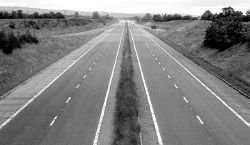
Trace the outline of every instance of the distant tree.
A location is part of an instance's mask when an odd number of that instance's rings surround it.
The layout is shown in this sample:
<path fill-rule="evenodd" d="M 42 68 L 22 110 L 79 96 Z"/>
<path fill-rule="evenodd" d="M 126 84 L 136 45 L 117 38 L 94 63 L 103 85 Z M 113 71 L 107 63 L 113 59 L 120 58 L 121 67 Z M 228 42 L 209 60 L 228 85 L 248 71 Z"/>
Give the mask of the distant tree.
<path fill-rule="evenodd" d="M 54 19 L 65 19 L 65 17 L 61 12 L 57 12 L 54 16 Z"/>
<path fill-rule="evenodd" d="M 92 15 L 92 18 L 95 19 L 100 19 L 100 16 L 98 12 L 96 11 L 94 11 Z"/>
<path fill-rule="evenodd" d="M 17 18 L 21 19 L 25 17 L 24 16 L 22 12 L 22 10 L 17 10 Z"/>
<path fill-rule="evenodd" d="M 80 17 L 78 12 L 75 12 L 74 17 L 74 19 L 78 20 Z"/>
<path fill-rule="evenodd" d="M 182 20 L 182 16 L 178 14 L 175 14 L 172 16 L 173 20 Z"/>
<path fill-rule="evenodd" d="M 150 13 L 146 13 L 146 15 L 142 18 L 142 20 L 147 21 L 153 20 L 151 19 L 153 18 L 152 15 Z"/>
<path fill-rule="evenodd" d="M 6 11 L 3 12 L 3 17 L 4 19 L 8 19 L 9 17 L 9 13 Z"/>
<path fill-rule="evenodd" d="M 155 21 L 162 22 L 163 20 L 161 15 L 159 14 L 155 14 L 157 15 L 153 15 L 153 20 Z"/>
<path fill-rule="evenodd" d="M 246 11 L 246 15 L 243 19 L 243 21 L 247 22 L 250 21 L 250 9 Z"/>
<path fill-rule="evenodd" d="M 16 11 L 12 11 L 12 12 L 10 16 L 11 19 L 16 19 L 17 17 L 17 12 Z"/>
<path fill-rule="evenodd" d="M 35 19 L 38 19 L 40 16 L 38 12 L 34 12 L 33 15 L 34 20 Z"/>
<path fill-rule="evenodd" d="M 213 20 L 214 16 L 214 14 L 208 10 L 206 11 L 205 11 L 201 17 L 201 20 L 209 20 L 209 21 Z"/>

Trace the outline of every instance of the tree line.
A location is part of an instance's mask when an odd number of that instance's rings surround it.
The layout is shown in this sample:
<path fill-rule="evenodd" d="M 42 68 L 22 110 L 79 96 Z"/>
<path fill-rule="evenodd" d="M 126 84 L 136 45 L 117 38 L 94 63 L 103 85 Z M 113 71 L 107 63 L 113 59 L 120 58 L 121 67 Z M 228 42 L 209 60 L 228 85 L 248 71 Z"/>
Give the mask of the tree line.
<path fill-rule="evenodd" d="M 246 22 L 250 21 L 250 10 L 248 10 L 245 14 L 244 16 L 243 12 L 239 11 L 234 11 L 233 9 L 229 9 L 229 10 L 233 10 L 232 11 L 239 21 L 243 21 Z M 212 21 L 218 18 L 219 16 L 220 18 L 222 14 L 221 13 L 217 14 L 218 13 L 213 14 L 210 10 L 206 10 L 201 16 L 201 20 L 207 20 Z"/>
<path fill-rule="evenodd" d="M 38 12 L 34 12 L 33 14 L 22 13 L 24 12 L 22 10 L 19 10 L 10 12 L 4 11 L 0 11 L 0 19 L 65 19 L 65 16 L 60 12 L 55 13 L 53 12 L 46 13 L 40 14 Z"/>
<path fill-rule="evenodd" d="M 148 13 L 140 19 L 143 21 L 149 21 L 154 20 L 152 21 L 162 22 L 176 20 L 198 20 L 198 17 L 190 16 L 192 15 L 187 15 L 183 16 L 179 14 L 163 14 L 165 15 L 158 14 L 150 15 L 152 14 Z"/>

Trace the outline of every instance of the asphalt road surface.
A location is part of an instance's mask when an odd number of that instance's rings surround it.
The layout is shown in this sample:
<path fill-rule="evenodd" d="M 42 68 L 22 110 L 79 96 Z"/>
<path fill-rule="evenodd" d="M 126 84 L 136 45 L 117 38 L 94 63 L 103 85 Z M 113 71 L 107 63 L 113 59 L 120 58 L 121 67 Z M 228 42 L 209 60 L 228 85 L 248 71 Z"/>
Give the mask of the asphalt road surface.
<path fill-rule="evenodd" d="M 129 25 L 132 36 L 133 49 L 139 64 L 147 95 L 150 99 L 151 109 L 155 113 L 151 115 L 157 119 L 153 121 L 156 128 L 159 144 L 170 145 L 250 145 L 250 125 L 218 96 L 216 90 L 212 90 L 199 78 L 186 67 L 189 62 L 170 47 L 155 37 L 141 29 L 135 24 L 130 21 Z M 99 125 L 105 99 L 111 80 L 124 29 L 124 23 L 122 22 L 114 28 L 87 53 L 32 102 L 0 130 L 0 145 L 86 145 L 92 145 L 95 139 L 97 130 Z"/>
<path fill-rule="evenodd" d="M 118 53 L 119 47 L 122 39 L 122 35 L 124 28 L 124 22 L 122 22 L 108 33 L 106 37 L 102 39 L 87 53 L 60 77 L 49 87 L 5 126 L 0 131 L 0 145 L 61 145 L 88 145 L 93 144 L 99 123 L 102 110 L 107 91 L 109 86 Z"/>
<path fill-rule="evenodd" d="M 131 22 L 129 25 L 132 34 L 132 38 L 141 68 L 141 73 L 143 74 L 145 83 L 150 97 L 157 124 L 159 129 L 155 130 L 159 132 L 158 139 L 162 140 L 162 144 L 169 145 L 213 145 L 217 144 L 222 145 L 250 145 L 250 127 L 248 123 L 237 114 L 222 100 L 220 100 L 219 96 L 205 84 L 201 81 L 202 79 L 197 77 L 184 66 L 190 65 L 186 59 L 160 40 L 139 27 L 139 26 Z"/>

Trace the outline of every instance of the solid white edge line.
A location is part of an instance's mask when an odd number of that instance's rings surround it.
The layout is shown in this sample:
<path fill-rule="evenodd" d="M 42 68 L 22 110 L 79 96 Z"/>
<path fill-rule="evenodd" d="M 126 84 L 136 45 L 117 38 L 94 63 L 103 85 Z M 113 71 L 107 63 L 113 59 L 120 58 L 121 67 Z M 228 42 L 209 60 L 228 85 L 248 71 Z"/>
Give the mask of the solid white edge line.
<path fill-rule="evenodd" d="M 45 90 L 51 85 L 61 76 L 70 68 L 84 56 L 95 46 L 101 41 L 108 35 L 110 34 L 107 34 L 105 35 L 93 45 L 82 55 L 76 60 L 68 67 L 53 80 L 38 93 L 32 98 L 24 105 L 10 117 L 0 125 L 0 129 L 1 129 L 7 124 L 17 115 L 34 100 Z"/>
<path fill-rule="evenodd" d="M 67 104 L 71 99 L 71 97 L 69 97 L 66 102 Z"/>
<path fill-rule="evenodd" d="M 197 115 L 196 116 L 197 118 L 202 125 L 204 124 L 200 117 Z"/>
<path fill-rule="evenodd" d="M 192 73 L 178 61 L 164 49 L 153 39 L 145 32 L 140 28 L 138 27 L 140 26 L 137 26 L 141 31 L 142 32 L 148 36 L 155 44 L 169 56 L 177 63 L 185 70 L 197 81 L 204 87 L 212 94 L 225 106 L 234 114 L 247 126 L 250 127 L 250 123 L 248 122 L 233 109 L 227 104 L 215 93 L 208 87 L 203 83 Z"/>
<path fill-rule="evenodd" d="M 113 78 L 115 68 L 117 61 L 117 60 L 119 53 L 120 49 L 123 36 L 124 30 L 124 26 L 123 29 L 119 44 L 115 59 L 115 61 L 112 69 L 111 76 L 109 82 L 108 87 L 105 98 L 101 113 L 99 121 L 95 135 L 94 142 L 93 140 L 93 145 L 97 145 L 98 141 L 98 139 L 102 123 L 105 111 L 107 101 L 109 94 L 110 89 L 112 80 Z"/>
<path fill-rule="evenodd" d="M 186 103 L 190 103 L 189 102 L 186 98 L 187 97 L 183 97 Z"/>
<path fill-rule="evenodd" d="M 50 126 L 52 126 L 58 117 L 56 115 L 50 124 Z"/>
<path fill-rule="evenodd" d="M 144 74 L 143 74 L 141 65 L 139 57 L 137 51 L 134 41 L 132 32 L 131 31 L 129 26 L 128 28 L 130 32 L 133 44 L 137 59 L 141 75 L 143 82 L 144 87 L 146 92 L 147 99 L 150 107 L 150 109 L 152 116 L 153 121 L 156 133 L 158 140 L 159 145 L 163 145 L 162 139 L 160 133 L 159 128 L 158 126 L 156 117 L 154 111 L 151 101 L 150 97 L 146 83 L 145 79 L 144 78 Z"/>

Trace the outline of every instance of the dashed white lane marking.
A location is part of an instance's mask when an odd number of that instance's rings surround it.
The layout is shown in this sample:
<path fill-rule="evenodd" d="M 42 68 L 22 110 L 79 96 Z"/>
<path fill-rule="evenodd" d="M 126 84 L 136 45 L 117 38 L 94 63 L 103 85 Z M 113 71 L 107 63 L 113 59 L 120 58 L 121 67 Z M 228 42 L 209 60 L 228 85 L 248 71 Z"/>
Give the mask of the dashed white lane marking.
<path fill-rule="evenodd" d="M 101 54 L 100 55 L 101 57 Z"/>
<path fill-rule="evenodd" d="M 137 26 L 141 31 L 142 32 L 147 36 L 162 50 L 169 56 L 178 64 L 185 70 L 197 81 L 204 87 L 213 95 L 225 106 L 234 114 L 247 126 L 250 127 L 250 123 L 248 122 L 240 115 L 232 108 L 225 102 L 214 92 L 208 87 L 200 80 L 191 72 L 185 67 L 176 59 L 169 53 L 164 49 L 152 38 L 144 31 L 142 31 L 142 29 Z"/>
<path fill-rule="evenodd" d="M 141 65 L 137 50 L 134 42 L 133 35 L 129 27 L 128 28 L 129 30 L 132 38 L 133 46 L 135 51 L 136 57 L 137 58 L 140 71 L 143 82 L 143 83 L 145 90 L 147 98 L 149 104 L 152 117 L 156 133 L 158 139 L 158 143 L 159 145 L 163 145 L 163 142 L 161 137 L 159 128 L 158 126 L 156 117 L 154 111 L 151 101 L 150 97 L 146 83 L 145 79 L 144 78 L 144 74 L 143 74 Z"/>
<path fill-rule="evenodd" d="M 159 60 L 157 58 L 154 59 Z"/>
<path fill-rule="evenodd" d="M 80 84 L 79 84 L 75 87 L 78 88 L 79 88 Z"/>
<path fill-rule="evenodd" d="M 151 52 L 152 54 L 152 51 Z"/>
<path fill-rule="evenodd" d="M 52 126 L 58 117 L 56 115 L 50 124 L 50 126 Z"/>
<path fill-rule="evenodd" d="M 153 56 L 155 56 L 154 53 Z"/>
<path fill-rule="evenodd" d="M 71 99 L 71 97 L 69 97 L 66 102 L 67 104 Z"/>
<path fill-rule="evenodd" d="M 196 116 L 197 118 L 202 125 L 204 124 L 200 117 L 197 115 Z"/>
<path fill-rule="evenodd" d="M 78 58 L 64 70 L 54 79 L 46 86 L 38 93 L 32 98 L 24 105 L 17 111 L 12 115 L 3 123 L 0 125 L 0 129 L 1 129 L 7 124 L 16 116 L 25 108 L 32 102 L 40 95 L 50 86 L 61 76 L 76 63 L 82 58 L 94 47 L 100 42 L 107 36 L 110 34 L 106 34 L 94 44 L 86 50 L 86 52 Z"/>
<path fill-rule="evenodd" d="M 170 74 L 169 76 L 168 74 L 168 78 L 171 78 Z"/>
<path fill-rule="evenodd" d="M 177 88 L 179 87 L 175 84 L 174 83 L 175 88 Z"/>
<path fill-rule="evenodd" d="M 84 75 L 83 79 L 84 78 L 85 79 L 87 75 Z"/>
<path fill-rule="evenodd" d="M 163 71 L 165 71 L 165 68 L 163 68 Z"/>
<path fill-rule="evenodd" d="M 91 70 L 91 68 L 88 69 Z"/>
<path fill-rule="evenodd" d="M 183 97 L 183 98 L 187 104 L 188 103 L 190 102 L 185 98 L 187 97 Z"/>
<path fill-rule="evenodd" d="M 111 81 L 112 83 L 114 73 L 115 67 L 117 63 L 118 53 L 119 55 L 122 40 L 124 31 L 124 27 L 122 33 L 120 40 L 118 48 L 116 55 L 114 64 L 112 70 L 109 82 L 108 87 L 105 98 L 101 113 L 97 128 L 94 140 L 93 145 L 97 145 L 98 141 L 98 137 L 99 137 L 101 126 L 103 122 L 103 119 L 104 115 L 107 102 L 108 96 L 109 96 L 109 92 L 111 87 Z"/>
<path fill-rule="evenodd" d="M 159 61 L 159 66 L 161 64 Z"/>
<path fill-rule="evenodd" d="M 92 63 L 95 64 L 97 62 Z"/>

